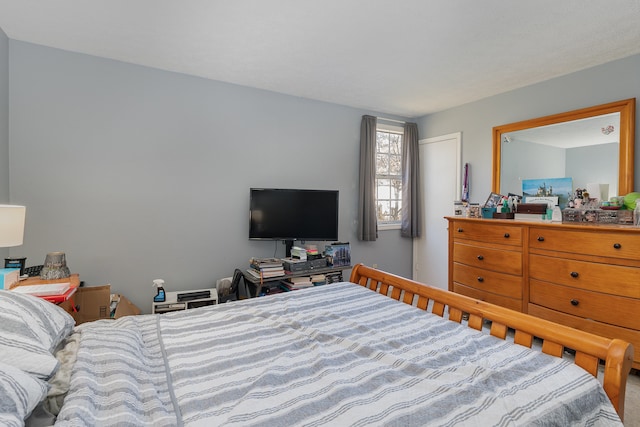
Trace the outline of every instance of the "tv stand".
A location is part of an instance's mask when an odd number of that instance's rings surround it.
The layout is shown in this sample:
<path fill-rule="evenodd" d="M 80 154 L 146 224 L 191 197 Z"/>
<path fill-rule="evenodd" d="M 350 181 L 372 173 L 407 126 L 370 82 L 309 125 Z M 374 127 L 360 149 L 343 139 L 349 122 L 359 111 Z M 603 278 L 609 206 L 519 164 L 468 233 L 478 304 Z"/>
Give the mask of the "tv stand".
<path fill-rule="evenodd" d="M 340 273 L 341 276 L 344 270 L 348 270 L 352 268 L 351 264 L 346 266 L 324 267 L 290 273 L 280 276 L 260 279 L 252 275 L 245 270 L 243 272 L 244 280 L 247 287 L 248 294 L 250 298 L 259 296 L 264 293 L 264 290 L 278 287 L 280 281 L 294 277 L 313 276 L 311 275 L 322 274 L 329 275 L 333 273 Z M 344 281 L 344 278 L 339 279 Z"/>

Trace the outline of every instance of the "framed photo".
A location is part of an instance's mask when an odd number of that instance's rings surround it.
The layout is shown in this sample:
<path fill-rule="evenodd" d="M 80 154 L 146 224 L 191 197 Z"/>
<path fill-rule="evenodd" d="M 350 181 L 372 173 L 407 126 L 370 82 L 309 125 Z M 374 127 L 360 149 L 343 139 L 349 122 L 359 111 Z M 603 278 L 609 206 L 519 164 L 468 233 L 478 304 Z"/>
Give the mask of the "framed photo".
<path fill-rule="evenodd" d="M 497 207 L 500 203 L 500 200 L 504 197 L 500 194 L 495 193 L 491 192 L 483 207 L 489 208 L 493 208 Z"/>
<path fill-rule="evenodd" d="M 523 179 L 522 182 L 523 195 L 528 200 L 529 197 L 558 197 L 558 204 L 562 210 L 565 208 L 569 199 L 573 192 L 572 183 L 572 178 L 568 177 L 563 178 L 530 179 Z"/>

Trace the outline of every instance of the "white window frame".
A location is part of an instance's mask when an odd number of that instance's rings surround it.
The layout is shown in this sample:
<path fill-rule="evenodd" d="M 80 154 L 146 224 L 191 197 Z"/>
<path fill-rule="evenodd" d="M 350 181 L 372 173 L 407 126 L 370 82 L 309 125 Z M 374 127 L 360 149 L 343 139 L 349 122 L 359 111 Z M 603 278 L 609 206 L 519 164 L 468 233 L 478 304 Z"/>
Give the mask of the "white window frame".
<path fill-rule="evenodd" d="M 378 123 L 376 128 L 376 132 L 380 131 L 385 132 L 401 134 L 404 139 L 404 127 L 396 125 L 385 123 Z M 401 220 L 395 221 L 382 221 L 378 220 L 377 224 L 378 226 L 378 230 L 397 230 L 401 229 Z M 376 172 L 376 188 L 377 186 L 377 180 L 378 176 Z M 377 204 L 377 197 L 376 202 Z M 377 146 L 376 149 L 377 152 Z"/>

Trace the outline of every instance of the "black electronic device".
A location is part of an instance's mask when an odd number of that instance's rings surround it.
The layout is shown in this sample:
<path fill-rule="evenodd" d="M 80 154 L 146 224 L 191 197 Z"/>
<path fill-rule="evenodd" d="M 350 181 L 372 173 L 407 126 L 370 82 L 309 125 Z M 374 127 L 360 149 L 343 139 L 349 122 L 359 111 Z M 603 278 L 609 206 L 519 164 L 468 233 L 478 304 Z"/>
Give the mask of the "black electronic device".
<path fill-rule="evenodd" d="M 301 272 L 304 271 L 309 270 L 309 265 L 307 261 L 301 261 L 288 259 L 284 259 L 286 260 L 283 260 L 283 266 L 286 272 L 287 271 L 293 273 Z"/>
<path fill-rule="evenodd" d="M 338 240 L 339 191 L 335 190 L 273 189 L 275 188 L 250 188 L 250 216 L 249 239 L 284 240 L 286 244 L 286 256 L 290 257 L 290 250 L 295 240 L 318 241 Z"/>
<path fill-rule="evenodd" d="M 200 299 L 209 298 L 211 297 L 211 293 L 207 290 L 208 291 L 200 291 L 190 292 L 178 293 L 177 296 L 177 301 L 179 302 L 190 301 Z"/>
<path fill-rule="evenodd" d="M 320 258 L 309 260 L 307 262 L 308 268 L 311 269 L 323 268 L 327 267 L 327 262 L 326 258 L 322 257 Z"/>
<path fill-rule="evenodd" d="M 30 277 L 39 276 L 43 267 L 45 267 L 42 265 L 35 265 L 37 266 L 32 266 L 24 268 L 24 274 L 26 274 Z"/>
<path fill-rule="evenodd" d="M 5 263 L 4 267 L 7 268 L 15 268 L 20 269 L 20 271 L 19 275 L 21 276 L 25 274 L 25 267 L 26 257 L 17 258 L 11 257 L 13 258 L 5 258 Z"/>
<path fill-rule="evenodd" d="M 187 309 L 191 309 L 201 307 L 212 305 L 214 305 L 214 301 L 212 300 L 207 300 L 203 301 L 199 301 L 187 302 Z"/>

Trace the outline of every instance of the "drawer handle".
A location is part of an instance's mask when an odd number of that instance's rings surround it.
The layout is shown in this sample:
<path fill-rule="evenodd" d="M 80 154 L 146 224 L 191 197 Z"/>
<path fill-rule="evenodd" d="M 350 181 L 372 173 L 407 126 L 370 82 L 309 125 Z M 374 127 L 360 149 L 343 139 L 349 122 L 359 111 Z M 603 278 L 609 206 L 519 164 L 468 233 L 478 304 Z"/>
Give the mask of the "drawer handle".
<path fill-rule="evenodd" d="M 537 241 L 542 242 L 546 239 L 542 236 L 538 236 L 540 237 L 537 237 Z"/>
<path fill-rule="evenodd" d="M 576 278 L 579 276 L 579 273 L 574 271 L 575 272 L 572 272 L 570 273 L 571 277 Z"/>
<path fill-rule="evenodd" d="M 573 299 L 569 302 L 574 306 L 578 306 L 579 305 L 579 301 L 575 299 Z"/>
<path fill-rule="evenodd" d="M 457 232 L 462 233 L 463 231 L 463 229 L 462 228 L 458 228 L 457 231 Z"/>
<path fill-rule="evenodd" d="M 477 279 L 478 282 L 483 282 L 484 280 L 484 278 L 480 276 L 478 276 Z"/>
<path fill-rule="evenodd" d="M 485 258 L 481 255 L 478 255 L 477 258 L 477 259 L 481 261 Z"/>
<path fill-rule="evenodd" d="M 504 236 L 505 238 L 509 238 L 510 236 L 510 234 L 509 233 L 505 233 Z"/>
<path fill-rule="evenodd" d="M 614 243 L 613 246 L 616 249 L 620 249 L 622 245 L 619 243 Z"/>

